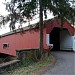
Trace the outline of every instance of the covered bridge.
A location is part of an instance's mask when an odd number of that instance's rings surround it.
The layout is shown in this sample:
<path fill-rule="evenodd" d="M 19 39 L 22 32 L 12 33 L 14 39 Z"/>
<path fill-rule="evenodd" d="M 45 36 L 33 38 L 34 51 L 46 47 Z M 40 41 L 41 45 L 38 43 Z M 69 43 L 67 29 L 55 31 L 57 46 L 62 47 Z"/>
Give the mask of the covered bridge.
<path fill-rule="evenodd" d="M 40 40 L 39 35 L 40 37 L 39 32 L 40 32 L 39 29 L 38 25 L 30 25 L 32 26 L 28 26 L 20 29 L 15 30 L 16 32 L 16 33 L 12 31 L 8 33 L 4 34 L 0 36 L 0 55 L 3 54 L 7 54 L 12 56 L 16 56 L 16 51 L 30 49 L 38 49 L 39 47 L 39 38 Z M 52 45 L 53 47 L 52 51 L 53 50 L 56 50 L 54 49 L 61 50 L 74 50 L 75 52 L 75 42 L 74 29 L 68 21 L 64 22 L 62 31 L 60 28 L 61 28 L 61 24 L 60 19 L 51 19 L 53 20 L 49 20 L 44 23 L 44 28 L 43 30 L 44 34 L 43 38 L 44 36 L 43 40 L 44 38 L 44 50 L 49 50 L 49 49 L 51 50 Z"/>

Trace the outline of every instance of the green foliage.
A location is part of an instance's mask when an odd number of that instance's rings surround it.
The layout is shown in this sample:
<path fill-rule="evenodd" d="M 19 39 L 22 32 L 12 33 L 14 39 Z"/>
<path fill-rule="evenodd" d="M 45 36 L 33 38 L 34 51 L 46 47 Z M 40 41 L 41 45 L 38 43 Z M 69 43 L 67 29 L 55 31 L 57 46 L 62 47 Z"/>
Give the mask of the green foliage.
<path fill-rule="evenodd" d="M 11 0 L 11 1 L 6 3 L 6 10 L 9 10 L 7 11 L 11 13 L 9 14 L 5 17 L 1 18 L 4 20 L 2 21 L 1 19 L 0 24 L 4 23 L 3 24 L 3 25 L 10 21 L 11 21 L 9 26 L 11 30 L 15 29 L 15 23 L 19 21 L 20 23 L 21 24 L 27 21 L 26 20 L 26 19 L 30 20 L 31 19 L 36 15 L 39 14 L 40 11 L 39 8 L 40 5 L 39 0 Z M 62 19 L 62 22 L 65 18 L 67 21 L 67 19 L 71 21 L 73 24 L 74 22 L 75 10 L 72 8 L 69 0 L 42 0 L 42 8 L 43 10 L 41 11 L 44 11 L 45 18 L 47 18 L 47 10 L 50 10 L 48 11 L 53 12 L 53 15 L 58 17 Z M 5 0 L 7 1 L 9 0 Z"/>
<path fill-rule="evenodd" d="M 18 63 L 18 67 L 14 66 L 14 68 L 9 67 L 12 69 L 7 70 L 6 68 L 5 71 L 6 69 L 5 75 L 7 74 L 8 75 L 35 75 L 39 73 L 40 71 L 44 71 L 44 69 L 50 66 L 55 60 L 55 58 L 50 54 L 49 58 L 48 56 L 47 58 L 47 54 L 45 58 L 44 56 L 44 58 L 39 60 L 38 62 L 30 61 L 25 62 L 22 64 L 23 63 L 19 64 Z M 16 65 L 16 64 L 15 63 L 15 65 Z"/>
<path fill-rule="evenodd" d="M 21 64 L 20 62 L 20 67 L 26 67 L 34 63 L 34 61 L 29 59 L 27 59 L 27 60 L 22 62 Z"/>

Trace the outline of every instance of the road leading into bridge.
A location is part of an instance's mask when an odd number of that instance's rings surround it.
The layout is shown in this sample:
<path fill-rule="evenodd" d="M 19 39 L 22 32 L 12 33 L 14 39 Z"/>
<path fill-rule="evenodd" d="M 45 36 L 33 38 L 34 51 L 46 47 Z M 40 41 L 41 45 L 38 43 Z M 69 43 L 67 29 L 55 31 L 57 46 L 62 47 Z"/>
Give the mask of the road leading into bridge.
<path fill-rule="evenodd" d="M 67 52 L 57 51 L 56 52 L 52 52 L 52 53 L 56 58 L 57 61 L 55 65 L 51 68 L 46 71 L 45 74 L 42 75 L 75 75 L 75 53 L 71 52 Z"/>

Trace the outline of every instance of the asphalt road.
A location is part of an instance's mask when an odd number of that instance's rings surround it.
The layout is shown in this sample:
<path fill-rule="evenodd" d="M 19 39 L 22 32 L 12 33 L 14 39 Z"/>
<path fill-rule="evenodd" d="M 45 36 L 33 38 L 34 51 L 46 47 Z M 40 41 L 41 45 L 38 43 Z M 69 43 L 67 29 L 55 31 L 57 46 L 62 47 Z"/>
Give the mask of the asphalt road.
<path fill-rule="evenodd" d="M 60 51 L 62 52 L 56 51 L 58 52 L 52 52 L 52 53 L 56 58 L 57 61 L 56 62 L 54 66 L 46 71 L 45 74 L 42 75 L 75 75 L 75 53 L 71 52 L 64 52 Z"/>

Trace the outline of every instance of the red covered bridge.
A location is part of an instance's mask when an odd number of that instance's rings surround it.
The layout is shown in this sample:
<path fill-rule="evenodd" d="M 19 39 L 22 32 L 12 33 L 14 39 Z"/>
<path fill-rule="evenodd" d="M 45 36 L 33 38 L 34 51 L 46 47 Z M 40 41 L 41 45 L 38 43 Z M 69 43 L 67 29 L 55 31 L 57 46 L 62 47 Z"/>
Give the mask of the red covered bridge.
<path fill-rule="evenodd" d="M 33 49 L 38 49 L 39 47 L 39 29 L 40 28 L 36 27 L 36 25 L 32 25 L 31 29 L 29 26 L 23 28 L 23 31 L 20 31 L 20 29 L 16 30 L 16 33 L 14 32 L 13 31 L 0 36 L 0 54 L 6 54 L 14 56 L 16 56 L 16 50 L 20 50 Z M 43 30 L 44 34 L 43 38 L 44 36 L 44 49 L 47 50 L 52 46 L 53 46 L 53 50 L 57 49 L 60 50 L 65 50 L 63 49 L 67 50 L 71 50 L 69 49 L 73 50 L 73 40 L 72 42 L 74 35 L 74 29 L 69 22 L 66 21 L 63 26 L 63 29 L 62 30 L 60 29 L 61 25 L 61 23 L 59 19 L 55 19 L 53 20 L 48 20 L 48 21 L 44 23 L 44 28 Z"/>

